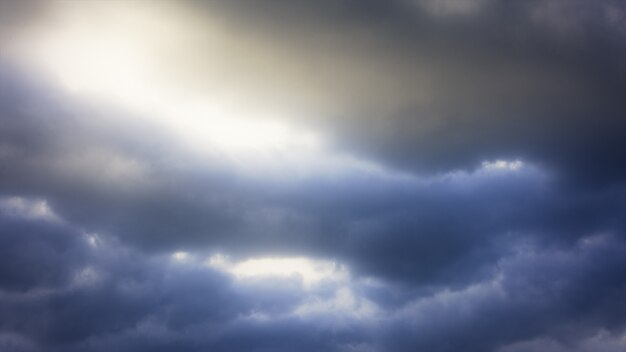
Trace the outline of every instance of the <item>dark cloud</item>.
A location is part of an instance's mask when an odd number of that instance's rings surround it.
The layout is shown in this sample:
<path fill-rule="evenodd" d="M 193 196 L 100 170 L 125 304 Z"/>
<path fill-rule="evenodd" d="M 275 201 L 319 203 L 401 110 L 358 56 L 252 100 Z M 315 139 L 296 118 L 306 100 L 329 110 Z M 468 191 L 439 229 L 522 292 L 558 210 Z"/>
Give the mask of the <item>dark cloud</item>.
<path fill-rule="evenodd" d="M 276 281 L 274 290 L 235 285 L 231 279 L 208 268 L 173 262 L 169 257 L 144 255 L 103 239 L 94 247 L 84 238 L 67 229 L 66 236 L 86 247 L 76 246 L 63 252 L 67 262 L 73 262 L 89 253 L 89 258 L 76 265 L 83 270 L 65 269 L 74 272 L 73 280 L 60 283 L 41 280 L 24 291 L 8 291 L 4 281 L 0 302 L 3 342 L 9 351 L 34 350 L 72 351 L 77 350 L 98 351 L 113 348 L 124 351 L 181 348 L 192 351 L 209 349 L 242 350 L 317 350 L 321 348 L 334 351 L 373 350 L 413 350 L 418 346 L 436 351 L 450 351 L 463 348 L 469 351 L 497 350 L 504 345 L 516 346 L 534 337 L 549 336 L 555 340 L 581 344 L 604 331 L 618 334 L 625 328 L 623 320 L 625 282 L 622 277 L 626 246 L 622 240 L 610 235 L 588 236 L 570 245 L 547 248 L 541 244 L 523 241 L 511 244 L 509 254 L 499 259 L 490 275 L 457 288 L 409 293 L 408 299 L 398 301 L 392 298 L 408 289 L 392 285 L 379 286 L 379 295 L 372 295 L 365 286 L 353 288 L 356 293 L 365 295 L 386 309 L 385 315 L 337 325 L 336 316 L 286 316 L 307 294 L 296 287 L 289 288 L 285 281 Z M 29 258 L 37 258 L 31 247 L 23 246 L 20 251 Z M 619 346 L 619 341 L 596 339 L 593 343 Z M 2 265 L 12 265 L 20 259 L 9 256 Z M 46 224 L 40 220 L 22 220 L 26 224 Z M 245 318 L 260 313 L 269 314 L 268 318 Z M 54 250 L 55 243 L 49 242 L 44 248 Z M 19 271 L 26 278 L 29 271 Z"/>
<path fill-rule="evenodd" d="M 0 57 L 0 349 L 8 351 L 415 351 L 620 351 L 624 349 L 626 281 L 625 202 L 624 118 L 626 9 L 620 1 L 355 1 L 226 1 L 157 3 L 153 8 L 172 9 L 166 28 L 185 17 L 194 35 L 171 47 L 166 36 L 162 40 L 165 51 L 145 64 L 157 64 L 173 86 L 192 86 L 209 102 L 233 101 L 254 111 L 285 113 L 289 122 L 314 129 L 328 139 L 322 157 L 291 150 L 277 156 L 278 171 L 252 157 L 239 159 L 217 148 L 199 151 L 172 127 L 133 109 L 106 99 L 61 89 L 56 79 L 9 50 Z M 20 31 L 37 23 L 61 3 L 0 4 L 0 45 L 11 47 Z M 306 258 L 294 272 L 244 276 L 232 269 L 249 258 Z M 332 263 L 334 275 L 317 272 L 319 263 Z M 313 165 L 301 170 L 290 158 Z M 113 2 L 113 6 L 132 11 L 127 3 Z M 325 276 L 312 281 L 306 275 Z"/>
<path fill-rule="evenodd" d="M 292 91 L 300 92 L 318 105 L 305 107 L 319 113 L 313 123 L 327 129 L 342 147 L 392 166 L 427 173 L 472 167 L 486 158 L 524 157 L 561 171 L 563 177 L 594 184 L 619 181 L 624 175 L 622 154 L 623 140 L 618 131 L 623 129 L 625 77 L 623 41 L 624 35 L 623 4 L 616 1 L 589 2 L 551 1 L 479 1 L 471 6 L 466 1 L 438 1 L 343 2 L 323 1 L 317 3 L 270 1 L 251 5 L 245 2 L 212 2 L 197 7 L 221 10 L 226 19 L 243 28 L 240 38 L 247 41 L 250 30 L 259 38 L 275 37 L 278 46 L 273 55 L 286 55 L 296 61 L 297 73 L 281 67 L 283 75 L 271 80 L 277 96 L 290 98 L 286 105 L 303 100 Z M 304 87 L 294 88 L 282 78 L 298 74 Z"/>
<path fill-rule="evenodd" d="M 150 135 L 137 139 L 135 134 L 112 127 L 99 129 L 94 137 L 93 126 L 72 116 L 86 112 L 76 109 L 68 111 L 53 105 L 46 110 L 59 111 L 51 117 L 38 111 L 20 112 L 4 131 L 6 149 L 17 153 L 7 153 L 6 160 L 14 167 L 5 170 L 4 191 L 44 196 L 64 217 L 92 231 L 113 235 L 144 249 L 161 251 L 193 248 L 198 245 L 225 249 L 236 255 L 287 254 L 292 253 L 343 258 L 352 263 L 357 271 L 418 282 L 464 277 L 469 281 L 477 263 L 487 264 L 498 258 L 501 244 L 521 236 L 541 237 L 547 244 L 571 241 L 597 231 L 622 231 L 624 226 L 620 216 L 624 200 L 621 186 L 605 190 L 573 189 L 560 184 L 560 179 L 529 163 L 518 170 L 498 169 L 486 164 L 472 171 L 455 171 L 428 177 L 399 178 L 350 174 L 338 177 L 325 176 L 294 182 L 256 180 L 240 176 L 219 162 L 208 167 L 178 149 L 154 151 Z M 110 164 L 121 158 L 148 170 L 136 176 L 131 173 L 109 174 Z M 39 146 L 28 144 L 30 139 L 20 133 L 42 134 Z M 63 131 L 70 123 L 79 136 L 66 136 Z M 7 106 L 16 106 L 16 99 L 6 98 Z M 59 119 L 46 125 L 47 118 Z M 113 145 L 104 144 L 111 139 L 117 142 Z M 63 100 L 53 103 L 63 107 Z"/>
<path fill-rule="evenodd" d="M 615 298 L 623 294 L 624 282 L 614 276 L 624 264 L 620 256 L 624 246 L 602 238 L 594 238 L 570 250 L 539 250 L 531 246 L 522 249 L 514 255 L 500 261 L 501 276 L 491 282 L 480 284 L 459 292 L 450 292 L 432 300 L 440 309 L 433 309 L 426 304 L 417 304 L 416 318 L 422 310 L 431 313 L 427 326 L 412 331 L 412 342 L 401 341 L 399 348 L 421 346 L 444 351 L 462 348 L 472 351 L 495 350 L 505 342 L 529 338 L 523 335 L 536 336 L 549 335 L 568 343 L 585 334 L 594 334 L 603 329 L 621 331 L 621 324 L 615 325 L 615 318 L 623 308 L 622 300 Z M 401 326 L 415 326 L 402 321 Z M 442 334 L 440 329 L 444 327 L 449 330 Z M 407 319 L 412 320 L 413 316 L 407 315 Z"/>
<path fill-rule="evenodd" d="M 20 292 L 44 287 L 65 285 L 71 280 L 75 270 L 86 260 L 86 244 L 76 240 L 77 233 L 60 225 L 51 225 L 40 222 L 31 222 L 13 219 L 3 216 L 0 222 L 2 237 L 2 256 L 0 279 L 3 289 L 13 292 Z"/>

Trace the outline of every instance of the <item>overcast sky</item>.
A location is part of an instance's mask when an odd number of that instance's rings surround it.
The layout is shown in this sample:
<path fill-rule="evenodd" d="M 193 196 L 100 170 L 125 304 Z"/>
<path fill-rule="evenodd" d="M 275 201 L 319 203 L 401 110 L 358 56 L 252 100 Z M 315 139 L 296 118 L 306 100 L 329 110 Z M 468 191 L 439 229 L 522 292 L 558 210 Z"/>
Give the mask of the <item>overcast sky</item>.
<path fill-rule="evenodd" d="M 622 352 L 626 350 L 626 4 L 620 0 L 249 0 L 24 1 L 0 0 L 0 350 L 4 352 L 188 351 L 249 352 Z"/>

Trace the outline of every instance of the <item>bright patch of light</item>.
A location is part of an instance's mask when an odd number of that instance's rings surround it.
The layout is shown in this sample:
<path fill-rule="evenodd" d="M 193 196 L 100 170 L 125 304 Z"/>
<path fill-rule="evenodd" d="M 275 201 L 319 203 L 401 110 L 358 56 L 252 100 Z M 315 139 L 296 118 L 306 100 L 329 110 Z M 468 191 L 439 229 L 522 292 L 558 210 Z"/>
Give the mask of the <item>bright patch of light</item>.
<path fill-rule="evenodd" d="M 312 132 L 296 128 L 278 119 L 266 116 L 246 116 L 246 112 L 213 105 L 188 101 L 184 102 L 180 101 L 160 108 L 161 114 L 158 118 L 160 122 L 166 125 L 186 140 L 191 146 L 198 150 L 215 151 L 229 155 L 240 157 L 247 154 L 253 154 L 257 157 L 268 153 L 279 152 L 286 152 L 299 154 L 318 150 L 321 146 L 321 139 Z"/>
<path fill-rule="evenodd" d="M 241 317 L 241 319 L 261 322 L 288 316 L 300 319 L 316 319 L 320 317 L 332 317 L 332 325 L 341 325 L 356 320 L 362 321 L 379 317 L 381 312 L 376 304 L 360 294 L 355 288 L 356 283 L 345 266 L 333 261 L 318 260 L 304 257 L 271 257 L 253 258 L 240 261 L 233 261 L 226 255 L 218 253 L 209 257 L 204 263 L 209 267 L 231 275 L 248 289 L 253 288 L 264 280 L 300 280 L 302 284 L 302 299 L 296 307 L 278 315 L 263 311 L 254 311 Z M 360 284 L 372 286 L 370 280 L 358 280 Z"/>
<path fill-rule="evenodd" d="M 205 39 L 197 40 L 198 30 L 193 18 L 165 7 L 162 3 L 152 6 L 137 2 L 124 2 L 123 6 L 115 6 L 108 2 L 63 2 L 55 6 L 55 13 L 42 25 L 25 30 L 15 41 L 12 50 L 19 60 L 55 78 L 64 90 L 78 97 L 99 103 L 112 104 L 132 113 L 127 117 L 141 119 L 164 128 L 193 150 L 214 157 L 224 158 L 238 167 L 257 175 L 259 169 L 277 176 L 288 174 L 298 176 L 315 172 L 331 173 L 348 171 L 389 176 L 388 172 L 375 164 L 332 152 L 319 134 L 288 122 L 293 120 L 287 113 L 274 106 L 247 108 L 245 96 L 223 91 L 221 79 L 194 82 L 194 78 L 183 78 L 168 74 L 187 64 L 186 59 L 171 53 L 176 50 L 194 52 L 196 45 L 209 45 Z M 222 29 L 205 19 L 201 24 L 202 33 L 219 43 L 222 38 Z M 216 49 L 210 61 L 215 62 L 216 77 L 220 77 L 218 68 L 229 60 Z M 137 165 L 121 162 L 116 169 L 121 173 L 135 174 Z"/>
<path fill-rule="evenodd" d="M 100 245 L 101 241 L 100 237 L 96 234 L 94 233 L 85 233 L 84 235 L 87 242 L 91 247 L 97 247 Z"/>
<path fill-rule="evenodd" d="M 494 161 L 486 161 L 482 163 L 482 168 L 486 170 L 502 170 L 515 171 L 519 170 L 524 167 L 524 163 L 522 161 L 518 160 L 509 161 L 505 160 L 498 160 Z"/>
<path fill-rule="evenodd" d="M 31 199 L 20 197 L 5 197 L 0 199 L 0 212 L 6 215 L 28 219 L 43 220 L 54 222 L 62 221 L 49 206 L 46 200 L 40 199 Z"/>
<path fill-rule="evenodd" d="M 78 93 L 88 93 L 105 94 L 116 99 L 124 99 L 128 104 L 140 98 L 147 99 L 147 78 L 141 76 L 142 69 L 141 60 L 138 50 L 119 38 L 124 38 L 123 33 L 102 33 L 96 32 L 84 33 L 76 29 L 70 28 L 48 41 L 43 41 L 39 47 L 46 66 L 61 82 L 68 90 Z"/>
<path fill-rule="evenodd" d="M 189 258 L 189 254 L 188 252 L 180 251 L 176 251 L 178 252 L 174 252 L 171 256 L 172 259 L 179 262 L 187 260 Z"/>
<path fill-rule="evenodd" d="M 25 38 L 16 42 L 18 54 L 26 61 L 56 78 L 64 89 L 79 96 L 121 106 L 150 121 L 159 123 L 195 148 L 235 155 L 281 151 L 297 154 L 318 147 L 319 138 L 311 132 L 298 129 L 285 123 L 281 116 L 259 116 L 258 112 L 246 111 L 244 102 L 228 103 L 210 93 L 197 91 L 165 77 L 164 71 L 168 70 L 167 64 L 158 60 L 163 51 L 163 41 L 176 42 L 189 36 L 190 28 L 172 28 L 173 21 L 163 17 L 161 12 L 132 3 L 124 7 L 109 6 L 105 3 L 67 3 L 57 7 L 57 12 L 47 27 L 35 29 L 25 33 Z M 184 64 L 183 61 L 168 64 Z"/>
<path fill-rule="evenodd" d="M 275 277 L 289 279 L 296 278 L 301 280 L 305 286 L 309 287 L 322 281 L 343 281 L 348 280 L 349 274 L 346 268 L 336 262 L 316 260 L 302 257 L 278 258 L 255 258 L 237 262 L 230 262 L 228 258 L 220 254 L 209 257 L 206 264 L 214 268 L 231 274 L 237 278 L 242 280 L 267 277 Z"/>
<path fill-rule="evenodd" d="M 73 93 L 97 96 L 108 101 L 116 101 L 135 106 L 145 104 L 161 96 L 154 96 L 155 91 L 150 88 L 156 77 L 150 74 L 150 43 L 154 43 L 157 37 L 165 35 L 164 28 L 158 26 L 155 18 L 134 8 L 124 9 L 98 2 L 82 3 L 67 2 L 57 4 L 44 26 L 36 27 L 22 33 L 23 37 L 15 41 L 16 50 L 25 57 L 25 61 L 35 65 L 58 80 L 64 88 Z"/>

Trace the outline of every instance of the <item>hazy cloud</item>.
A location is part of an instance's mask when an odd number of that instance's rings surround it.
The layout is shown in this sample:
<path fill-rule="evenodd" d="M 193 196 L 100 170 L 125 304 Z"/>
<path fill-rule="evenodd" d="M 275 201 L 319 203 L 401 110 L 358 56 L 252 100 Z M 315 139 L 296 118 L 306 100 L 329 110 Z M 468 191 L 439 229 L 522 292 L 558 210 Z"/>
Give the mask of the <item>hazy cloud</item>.
<path fill-rule="evenodd" d="M 619 1 L 406 1 L 216 1 L 0 2 L 0 250 L 0 348 L 4 351 L 378 351 L 476 351 L 511 352 L 620 351 L 624 349 L 626 271 L 624 123 L 626 85 L 624 59 L 624 5 Z"/>

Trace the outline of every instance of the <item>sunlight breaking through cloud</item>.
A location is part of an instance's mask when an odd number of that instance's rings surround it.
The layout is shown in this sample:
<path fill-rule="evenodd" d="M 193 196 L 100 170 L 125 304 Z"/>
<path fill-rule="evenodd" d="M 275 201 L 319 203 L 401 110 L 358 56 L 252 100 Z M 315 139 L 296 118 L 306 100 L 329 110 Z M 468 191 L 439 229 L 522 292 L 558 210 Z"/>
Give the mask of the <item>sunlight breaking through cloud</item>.
<path fill-rule="evenodd" d="M 233 262 L 226 256 L 222 254 L 214 254 L 206 262 L 207 265 L 218 270 L 226 272 L 241 280 L 252 279 L 257 279 L 265 277 L 275 277 L 287 279 L 294 279 L 301 280 L 303 284 L 307 287 L 326 281 L 331 282 L 340 282 L 349 280 L 350 276 L 348 270 L 342 265 L 336 262 L 321 260 L 317 260 L 301 257 L 273 257 L 253 258 L 241 261 Z"/>
<path fill-rule="evenodd" d="M 159 0 L 0 0 L 0 352 L 216 351 L 241 352 L 460 352 L 624 352 L 626 323 L 626 152 L 626 75 L 626 3 L 620 0 L 548 0 L 542 1 L 446 0 L 315 1 Z"/>

